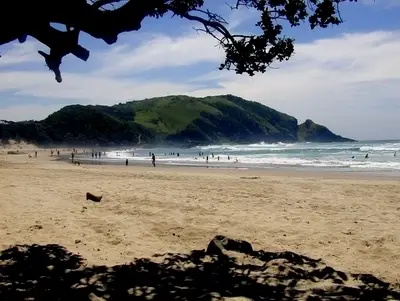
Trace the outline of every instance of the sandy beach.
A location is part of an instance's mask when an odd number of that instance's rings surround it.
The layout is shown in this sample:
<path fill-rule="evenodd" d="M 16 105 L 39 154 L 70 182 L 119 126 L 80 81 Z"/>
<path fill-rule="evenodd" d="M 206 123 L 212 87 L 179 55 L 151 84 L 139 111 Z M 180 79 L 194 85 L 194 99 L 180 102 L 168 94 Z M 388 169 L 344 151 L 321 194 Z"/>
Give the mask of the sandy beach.
<path fill-rule="evenodd" d="M 28 158 L 29 149 L 22 155 L 7 155 L 7 150 L 0 151 L 0 238 L 1 251 L 17 244 L 57 244 L 84 258 L 87 265 L 105 265 L 110 266 L 130 262 L 135 258 L 150 257 L 157 253 L 188 253 L 193 250 L 204 249 L 215 235 L 221 235 L 250 242 L 256 250 L 273 252 L 290 251 L 316 259 L 320 258 L 327 265 L 347 273 L 367 273 L 398 286 L 400 282 L 400 183 L 396 177 L 364 177 L 358 176 L 281 172 L 253 170 L 221 170 L 201 168 L 170 167 L 118 166 L 75 165 L 56 161 L 50 157 L 48 150 L 38 150 L 38 158 Z M 104 196 L 100 203 L 89 202 L 85 198 L 86 192 Z"/>

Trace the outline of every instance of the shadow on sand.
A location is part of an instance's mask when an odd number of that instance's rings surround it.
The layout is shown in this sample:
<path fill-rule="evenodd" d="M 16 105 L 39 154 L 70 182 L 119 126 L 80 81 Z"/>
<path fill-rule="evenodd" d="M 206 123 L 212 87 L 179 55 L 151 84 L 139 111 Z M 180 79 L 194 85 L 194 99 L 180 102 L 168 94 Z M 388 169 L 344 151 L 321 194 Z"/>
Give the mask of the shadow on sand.
<path fill-rule="evenodd" d="M 82 257 L 71 253 L 60 245 L 19 245 L 0 252 L 0 301 L 15 300 L 148 300 L 221 300 L 226 298 L 241 297 L 245 300 L 318 300 L 400 300 L 400 292 L 389 284 L 382 281 L 371 275 L 362 274 L 347 274 L 336 270 L 316 260 L 290 252 L 274 252 L 254 251 L 249 243 L 243 248 L 234 245 L 224 244 L 225 249 L 221 252 L 213 244 L 214 239 L 206 250 L 193 251 L 189 254 L 159 254 L 149 259 L 135 259 L 132 263 L 110 267 L 102 266 L 86 266 Z"/>

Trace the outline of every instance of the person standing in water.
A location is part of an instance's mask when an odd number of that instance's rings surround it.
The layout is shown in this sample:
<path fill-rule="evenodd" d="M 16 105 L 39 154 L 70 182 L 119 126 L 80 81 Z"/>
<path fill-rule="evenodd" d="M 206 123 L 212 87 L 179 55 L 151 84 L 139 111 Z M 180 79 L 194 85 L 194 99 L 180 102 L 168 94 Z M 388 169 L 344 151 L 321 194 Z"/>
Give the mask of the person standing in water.
<path fill-rule="evenodd" d="M 153 167 L 157 166 L 155 164 L 155 159 L 156 161 L 155 156 L 153 152 L 152 157 L 152 161 Z"/>

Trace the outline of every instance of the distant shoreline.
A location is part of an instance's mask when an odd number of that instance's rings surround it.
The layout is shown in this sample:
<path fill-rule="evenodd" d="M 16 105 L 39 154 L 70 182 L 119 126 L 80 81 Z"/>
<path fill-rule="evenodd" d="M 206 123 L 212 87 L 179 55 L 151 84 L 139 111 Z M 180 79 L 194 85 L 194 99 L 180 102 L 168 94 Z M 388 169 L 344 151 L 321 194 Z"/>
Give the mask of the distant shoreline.
<path fill-rule="evenodd" d="M 239 164 L 238 166 L 233 166 L 233 164 L 216 164 L 212 163 L 206 164 L 171 163 L 159 162 L 156 161 L 156 168 L 171 168 L 197 170 L 212 170 L 221 171 L 228 170 L 247 171 L 259 173 L 268 173 L 288 175 L 309 176 L 316 176 L 340 178 L 360 178 L 388 180 L 397 180 L 400 176 L 400 171 L 381 171 L 359 170 L 340 168 L 307 167 L 301 166 L 273 165 L 267 165 L 263 167 Z M 82 157 L 80 153 L 74 160 L 85 166 L 125 166 L 125 158 L 117 159 L 104 158 L 98 159 L 93 159 L 89 157 Z M 147 167 L 151 170 L 155 169 L 153 168 L 150 158 L 148 162 L 140 160 L 128 160 L 128 168 L 135 167 Z M 68 154 L 62 154 L 55 160 L 67 163 L 71 163 L 71 156 Z"/>
<path fill-rule="evenodd" d="M 72 150 L 73 148 L 78 149 L 92 149 L 105 151 L 110 150 L 138 149 L 152 149 L 159 148 L 172 149 L 176 148 L 185 149 L 189 149 L 199 147 L 204 147 L 212 145 L 243 145 L 263 143 L 268 144 L 278 144 L 280 143 L 289 144 L 314 143 L 327 144 L 339 143 L 338 142 L 334 141 L 295 141 L 291 140 L 273 141 L 268 141 L 250 140 L 252 141 L 228 142 L 209 142 L 190 144 L 192 143 L 157 143 L 135 144 L 107 145 L 62 145 L 64 144 L 45 145 L 35 144 L 38 148 L 48 150 L 55 149 Z M 369 142 L 392 141 L 399 141 L 397 140 L 352 140 L 350 141 L 339 142 L 340 143 Z"/>

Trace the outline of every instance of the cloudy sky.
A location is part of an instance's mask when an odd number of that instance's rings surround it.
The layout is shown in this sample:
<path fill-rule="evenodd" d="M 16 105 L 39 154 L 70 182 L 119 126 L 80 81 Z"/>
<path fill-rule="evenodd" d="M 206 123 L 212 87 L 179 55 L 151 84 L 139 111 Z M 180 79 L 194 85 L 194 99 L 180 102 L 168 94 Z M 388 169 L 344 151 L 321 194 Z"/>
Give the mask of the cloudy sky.
<path fill-rule="evenodd" d="M 66 57 L 62 66 L 63 84 L 55 83 L 53 72 L 49 72 L 37 50 L 47 48 L 30 39 L 24 44 L 16 43 L 0 46 L 0 119 L 12 120 L 43 119 L 50 113 L 68 104 L 112 104 L 149 97 L 176 94 L 185 94 L 199 96 L 222 94 L 233 94 L 250 100 L 254 100 L 294 116 L 301 122 L 308 118 L 325 125 L 335 132 L 355 139 L 400 139 L 400 29 L 400 0 L 361 0 L 361 3 L 350 3 L 342 6 L 342 15 L 346 22 L 338 27 L 312 31 L 305 26 L 287 31 L 287 35 L 296 38 L 296 54 L 289 62 L 275 65 L 276 69 L 268 70 L 265 74 L 249 77 L 217 69 L 224 55 L 211 38 L 196 32 L 192 29 L 196 24 L 174 18 L 154 19 L 145 20 L 141 31 L 121 35 L 119 41 L 112 47 L 87 36 L 82 36 L 81 44 L 92 51 L 89 61 L 85 63 L 72 56 Z M 237 33 L 252 30 L 255 19 L 252 12 L 241 11 L 232 13 L 222 0 L 208 0 L 206 6 L 223 15 L 230 23 L 230 27 Z"/>

